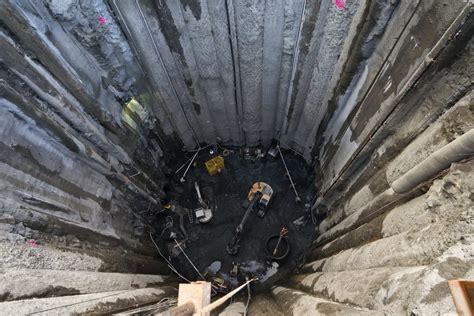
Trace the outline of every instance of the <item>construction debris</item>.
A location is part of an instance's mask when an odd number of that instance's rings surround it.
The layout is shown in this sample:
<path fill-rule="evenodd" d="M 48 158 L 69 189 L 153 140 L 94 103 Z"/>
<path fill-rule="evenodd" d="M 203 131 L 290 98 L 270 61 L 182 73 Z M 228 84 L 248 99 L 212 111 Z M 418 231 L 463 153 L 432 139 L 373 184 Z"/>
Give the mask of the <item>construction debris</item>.
<path fill-rule="evenodd" d="M 289 254 L 290 248 L 289 243 L 287 239 L 288 229 L 284 227 L 281 228 L 279 235 L 272 236 L 267 240 L 266 245 L 266 250 L 270 260 L 283 260 Z"/>
<path fill-rule="evenodd" d="M 199 203 L 202 206 L 195 210 L 195 215 L 197 219 L 200 223 L 206 223 L 210 221 L 212 219 L 213 215 L 212 210 L 209 206 L 208 203 L 204 202 L 204 201 L 201 194 L 199 186 L 197 182 L 195 182 L 195 188 L 197 195 Z"/>

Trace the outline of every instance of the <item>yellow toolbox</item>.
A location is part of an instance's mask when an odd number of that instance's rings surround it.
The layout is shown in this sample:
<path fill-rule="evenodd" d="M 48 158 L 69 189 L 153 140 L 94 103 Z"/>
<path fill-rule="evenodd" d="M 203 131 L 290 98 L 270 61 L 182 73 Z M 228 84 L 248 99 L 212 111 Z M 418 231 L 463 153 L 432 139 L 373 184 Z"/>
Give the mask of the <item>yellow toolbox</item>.
<path fill-rule="evenodd" d="M 224 158 L 221 156 L 217 156 L 205 162 L 205 165 L 207 170 L 210 175 L 214 175 L 217 173 L 221 172 L 225 167 L 224 162 Z"/>

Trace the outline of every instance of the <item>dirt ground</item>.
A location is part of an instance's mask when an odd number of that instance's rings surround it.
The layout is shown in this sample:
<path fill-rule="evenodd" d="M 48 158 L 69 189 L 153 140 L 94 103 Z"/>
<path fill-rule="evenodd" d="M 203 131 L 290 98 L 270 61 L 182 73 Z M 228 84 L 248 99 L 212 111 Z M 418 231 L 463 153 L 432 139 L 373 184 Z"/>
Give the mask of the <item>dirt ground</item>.
<path fill-rule="evenodd" d="M 273 283 L 295 268 L 305 250 L 310 244 L 314 236 L 314 227 L 306 204 L 311 201 L 312 178 L 308 176 L 309 168 L 301 158 L 289 152 L 284 152 L 285 159 L 301 199 L 301 203 L 296 203 L 295 194 L 292 190 L 282 162 L 278 156 L 254 161 L 246 159 L 236 151 L 225 156 L 225 170 L 219 174 L 211 176 L 205 171 L 204 162 L 212 157 L 207 149 L 199 153 L 196 165 L 189 170 L 184 184 L 179 182 L 182 172 L 175 176 L 169 192 L 171 198 L 184 207 L 192 210 L 198 207 L 197 196 L 194 187 L 195 180 L 199 183 L 204 199 L 217 206 L 210 223 L 203 224 L 190 223 L 186 215 L 184 222 L 187 238 L 185 252 L 203 274 L 213 261 L 221 261 L 220 272 L 227 277 L 233 262 L 239 263 L 242 276 L 248 273 L 260 277 L 260 283 L 266 286 Z M 225 250 L 246 210 L 242 205 L 253 183 L 258 181 L 269 183 L 276 193 L 264 218 L 258 217 L 255 210 L 250 216 L 244 228 L 238 254 L 231 256 Z M 291 252 L 287 258 L 273 265 L 266 260 L 265 243 L 270 236 L 278 234 L 283 226 L 289 230 L 288 238 Z M 178 270 L 188 277 L 194 279 L 200 278 L 182 254 L 173 260 Z M 295 225 L 293 221 L 304 216 L 303 225 Z M 158 232 L 164 221 L 164 215 L 157 222 Z M 175 214 L 173 217 L 175 225 L 180 222 Z M 229 278 L 233 282 L 237 281 Z"/>

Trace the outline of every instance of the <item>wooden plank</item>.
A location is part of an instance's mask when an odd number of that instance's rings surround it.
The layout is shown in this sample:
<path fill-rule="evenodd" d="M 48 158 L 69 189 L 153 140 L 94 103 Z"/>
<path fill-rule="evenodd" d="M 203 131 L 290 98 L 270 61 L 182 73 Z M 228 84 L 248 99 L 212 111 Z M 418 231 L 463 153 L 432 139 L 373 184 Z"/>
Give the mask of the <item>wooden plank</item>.
<path fill-rule="evenodd" d="M 193 303 L 195 308 L 194 311 L 199 311 L 204 307 L 210 304 L 211 296 L 211 283 L 202 281 L 198 281 L 187 284 L 180 284 L 179 287 L 178 303 L 178 307 L 185 305 L 191 302 Z M 210 314 L 208 313 L 202 314 L 207 316 Z"/>
<path fill-rule="evenodd" d="M 464 316 L 474 316 L 474 281 L 470 280 L 449 280 L 448 282 L 449 286 L 458 314 Z"/>

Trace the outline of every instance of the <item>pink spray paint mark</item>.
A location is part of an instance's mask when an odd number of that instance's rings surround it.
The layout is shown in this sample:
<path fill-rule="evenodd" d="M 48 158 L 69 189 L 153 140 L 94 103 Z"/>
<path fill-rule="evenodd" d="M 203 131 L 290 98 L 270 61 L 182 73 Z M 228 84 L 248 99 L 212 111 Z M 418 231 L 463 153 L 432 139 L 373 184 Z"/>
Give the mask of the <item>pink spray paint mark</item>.
<path fill-rule="evenodd" d="M 335 3 L 338 8 L 342 10 L 345 10 L 345 6 L 346 0 L 335 0 Z"/>
<path fill-rule="evenodd" d="M 38 247 L 37 241 L 33 239 L 29 239 L 28 241 L 27 239 L 27 243 L 33 247 L 34 248 Z"/>
<path fill-rule="evenodd" d="M 100 16 L 98 19 L 100 25 L 105 25 L 107 22 L 106 18 L 104 16 Z"/>

